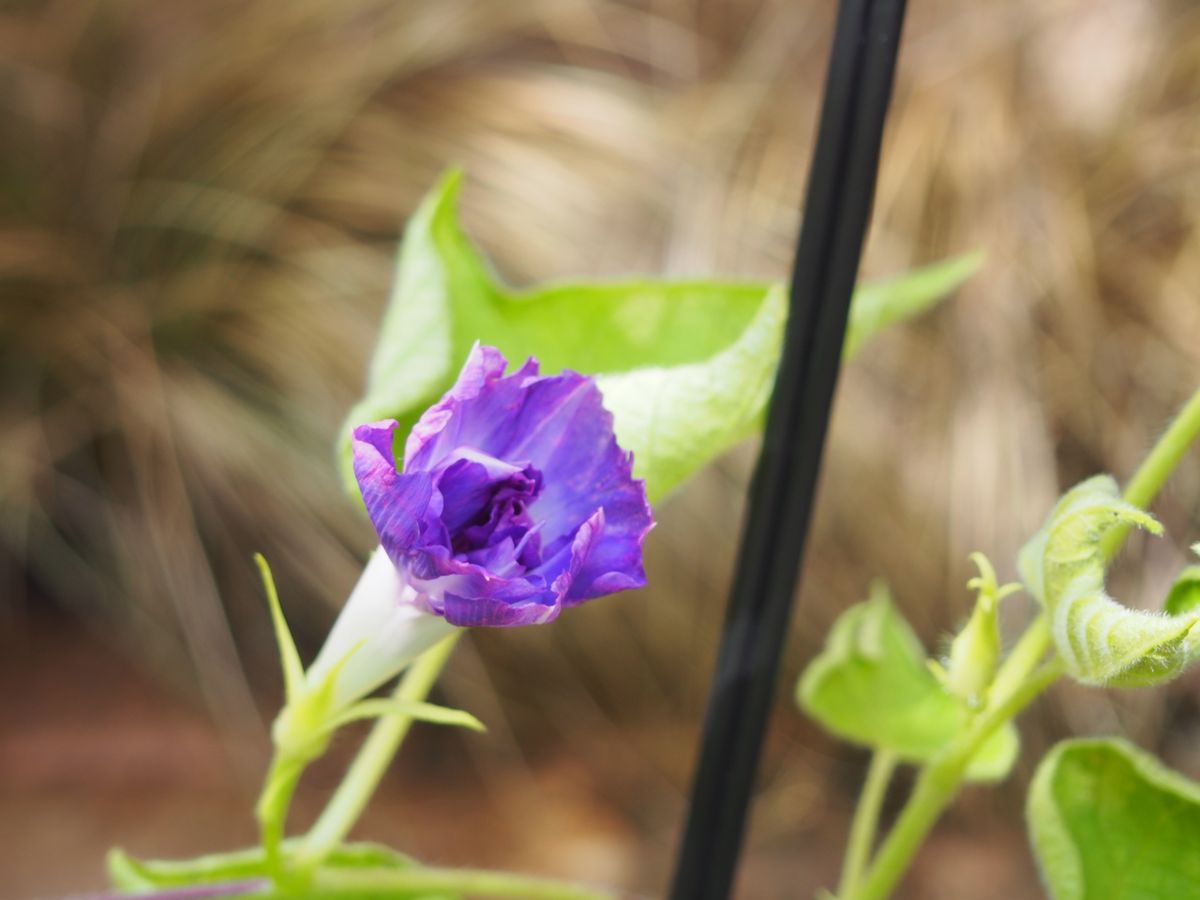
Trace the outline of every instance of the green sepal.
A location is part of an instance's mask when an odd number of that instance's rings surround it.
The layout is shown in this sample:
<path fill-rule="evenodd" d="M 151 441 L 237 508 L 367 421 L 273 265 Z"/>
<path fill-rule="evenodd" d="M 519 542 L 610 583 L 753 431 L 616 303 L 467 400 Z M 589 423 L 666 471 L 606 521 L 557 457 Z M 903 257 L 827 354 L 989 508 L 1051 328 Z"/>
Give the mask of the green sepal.
<path fill-rule="evenodd" d="M 478 732 L 485 732 L 486 728 L 480 720 L 466 711 L 423 702 L 383 698 L 359 701 L 331 719 L 327 728 L 331 731 L 349 722 L 398 714 L 424 723 L 466 728 Z"/>
<path fill-rule="evenodd" d="M 894 606 L 885 585 L 875 584 L 870 599 L 854 606 L 841 615 L 831 630 L 824 650 L 808 666 L 797 685 L 796 700 L 802 709 L 837 737 L 874 749 L 891 751 L 907 763 L 922 764 L 936 756 L 968 723 L 971 713 L 962 702 L 948 692 L 928 668 L 925 651 L 915 633 Z M 1009 773 L 1020 745 L 1016 730 L 1008 723 L 984 743 L 967 769 L 967 778 L 979 781 L 999 781 Z"/>
<path fill-rule="evenodd" d="M 305 682 L 304 669 L 299 653 L 284 616 L 271 570 L 264 556 L 260 553 L 255 553 L 254 559 L 260 571 L 267 597 L 278 650 L 280 655 L 284 679 L 285 695 L 289 702 L 299 696 Z"/>
<path fill-rule="evenodd" d="M 1120 738 L 1067 740 L 1055 746 L 1040 764 L 1027 795 L 1027 819 L 1031 841 L 1047 891 L 1054 900 L 1158 900 L 1200 897 L 1200 855 L 1195 851 L 1200 831 L 1200 785 L 1163 765 L 1159 760 Z"/>
<path fill-rule="evenodd" d="M 460 227 L 456 208 L 462 177 L 456 170 L 441 178 L 409 220 L 400 253 L 393 291 L 370 366 L 365 394 L 349 415 L 341 437 L 341 461 L 348 490 L 354 491 L 350 449 L 352 428 L 370 420 L 397 418 L 397 436 L 406 436 L 418 415 L 448 389 L 476 339 L 497 347 L 513 362 L 535 355 L 549 374 L 568 368 L 608 378 L 602 387 L 622 446 L 635 450 L 635 474 L 646 479 L 650 500 L 656 500 L 698 468 L 760 426 L 780 350 L 784 305 L 782 288 L 764 283 L 696 280 L 673 282 L 642 280 L 608 283 L 554 283 L 521 290 L 501 284 Z M 950 292 L 978 267 L 978 256 L 944 262 L 861 289 L 851 310 L 846 347 L 849 355 L 882 328 L 923 311 Z M 724 405 L 710 401 L 705 391 L 717 391 Z"/>
<path fill-rule="evenodd" d="M 1113 530 L 1137 526 L 1159 535 L 1162 527 L 1152 516 L 1122 500 L 1115 481 L 1108 475 L 1090 478 L 1068 491 L 1054 508 L 1046 522 L 1020 552 L 1017 563 L 1028 589 L 1045 608 L 1053 639 L 1069 675 L 1085 684 L 1130 687 L 1159 683 L 1177 675 L 1200 654 L 1200 607 L 1173 616 L 1125 607 L 1106 594 L 1104 581 L 1108 558 L 1104 540 Z"/>
<path fill-rule="evenodd" d="M 273 722 L 271 732 L 273 742 L 277 749 L 277 759 L 286 759 L 306 764 L 322 755 L 336 726 L 333 724 L 336 716 L 334 700 L 336 681 L 342 668 L 356 650 L 357 645 L 324 677 L 314 683 L 304 682 L 288 700 Z"/>

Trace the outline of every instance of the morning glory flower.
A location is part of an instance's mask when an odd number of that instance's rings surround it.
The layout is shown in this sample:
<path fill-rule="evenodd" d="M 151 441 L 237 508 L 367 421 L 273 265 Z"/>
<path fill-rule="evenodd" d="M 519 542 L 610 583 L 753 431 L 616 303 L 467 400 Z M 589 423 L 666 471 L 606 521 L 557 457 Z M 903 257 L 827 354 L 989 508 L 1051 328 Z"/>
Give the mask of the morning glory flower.
<path fill-rule="evenodd" d="M 645 585 L 642 544 L 654 522 L 643 482 L 632 477 L 632 456 L 619 447 L 595 380 L 572 371 L 542 376 L 535 358 L 506 376 L 507 361 L 497 349 L 476 344 L 452 389 L 420 418 L 405 442 L 403 471 L 399 470 L 392 450 L 397 422 L 390 420 L 360 425 L 353 434 L 353 469 L 380 543 L 307 676 L 311 684 L 336 673 L 335 696 L 342 702 L 357 699 L 400 671 L 413 658 L 458 627 L 502 627 L 548 623 L 564 609 L 604 595 Z"/>

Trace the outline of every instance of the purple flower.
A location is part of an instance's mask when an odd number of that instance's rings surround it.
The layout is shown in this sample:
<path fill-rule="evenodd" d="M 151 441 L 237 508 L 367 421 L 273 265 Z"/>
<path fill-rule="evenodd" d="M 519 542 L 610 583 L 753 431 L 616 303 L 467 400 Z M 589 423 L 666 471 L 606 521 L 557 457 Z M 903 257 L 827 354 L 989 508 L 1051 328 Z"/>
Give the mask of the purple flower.
<path fill-rule="evenodd" d="M 362 425 L 354 431 L 354 469 L 372 522 L 406 592 L 405 600 L 458 626 L 508 626 L 544 623 L 556 618 L 562 609 L 599 596 L 645 585 L 641 546 L 653 522 L 643 483 L 631 477 L 632 456 L 620 449 L 594 379 L 570 371 L 543 377 L 534 358 L 505 377 L 507 362 L 497 349 L 475 345 L 454 387 L 420 418 L 406 441 L 403 472 L 398 472 L 392 449 L 395 420 Z"/>

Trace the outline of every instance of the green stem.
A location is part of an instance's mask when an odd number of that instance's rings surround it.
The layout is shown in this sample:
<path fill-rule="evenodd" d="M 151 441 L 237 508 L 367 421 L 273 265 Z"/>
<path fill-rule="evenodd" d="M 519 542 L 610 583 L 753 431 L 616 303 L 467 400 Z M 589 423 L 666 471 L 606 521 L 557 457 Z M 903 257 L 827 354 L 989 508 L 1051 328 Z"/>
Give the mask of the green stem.
<path fill-rule="evenodd" d="M 388 715 L 377 722 L 326 807 L 303 840 L 297 854 L 297 862 L 305 868 L 319 863 L 335 847 L 342 842 L 362 813 L 412 724 L 413 718 L 403 715 Z M 442 670 L 462 631 L 456 631 L 418 658 L 401 680 L 393 695 L 394 699 L 404 702 L 418 702 L 425 699 Z"/>
<path fill-rule="evenodd" d="M 256 816 L 260 825 L 261 839 L 268 870 L 275 881 L 279 882 L 283 874 L 282 849 L 287 817 L 294 793 L 308 760 L 276 755 L 273 759 L 264 782 L 264 788 L 256 808 Z"/>
<path fill-rule="evenodd" d="M 957 793 L 967 766 L 980 747 L 999 727 L 1008 722 L 1063 674 L 1061 660 L 1053 659 L 1029 676 L 1008 696 L 1000 697 L 923 769 L 898 821 L 886 839 L 859 890 L 850 896 L 855 900 L 883 900 L 888 897 L 906 870 L 915 852 L 939 817 Z"/>
<path fill-rule="evenodd" d="M 1051 647 L 1052 637 L 1048 620 L 1044 615 L 1038 614 L 1017 641 L 999 669 L 988 693 L 989 697 L 1006 697 L 1016 692 Z"/>
<path fill-rule="evenodd" d="M 874 844 L 881 808 L 897 761 L 894 753 L 880 749 L 873 754 L 852 823 L 838 893 L 842 897 L 850 896 L 860 880 Z"/>
<path fill-rule="evenodd" d="M 1200 434 L 1200 389 L 1198 389 L 1165 431 L 1127 485 L 1123 495 L 1126 501 L 1141 508 L 1147 508 L 1154 499 L 1192 444 Z M 1129 526 L 1112 529 L 1104 539 L 1102 548 L 1107 558 L 1115 556 L 1129 531 Z"/>
<path fill-rule="evenodd" d="M 481 870 L 422 867 L 413 869 L 339 870 L 328 869 L 318 873 L 306 896 L 328 900 L 353 900 L 397 895 L 410 896 L 439 895 L 503 898 L 520 898 L 524 900 L 614 900 L 611 893 L 567 883 L 510 873 Z"/>

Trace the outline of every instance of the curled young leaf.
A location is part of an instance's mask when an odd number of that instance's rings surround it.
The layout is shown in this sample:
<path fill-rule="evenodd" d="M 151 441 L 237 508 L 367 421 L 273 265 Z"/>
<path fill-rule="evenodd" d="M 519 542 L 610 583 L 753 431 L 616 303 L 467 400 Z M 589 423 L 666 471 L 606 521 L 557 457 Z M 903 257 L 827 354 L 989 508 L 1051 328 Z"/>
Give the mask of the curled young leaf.
<path fill-rule="evenodd" d="M 797 686 L 796 698 L 800 707 L 829 731 L 846 741 L 893 752 L 904 761 L 921 764 L 935 756 L 967 723 L 971 712 L 937 680 L 928 667 L 925 651 L 915 633 L 893 605 L 886 587 L 877 583 L 869 600 L 854 606 L 841 615 L 829 633 L 825 649 L 808 665 Z M 966 776 L 974 780 L 993 781 L 1005 778 L 1018 752 L 1018 736 L 1011 724 L 1007 724 L 984 743 L 968 768 Z"/>
<path fill-rule="evenodd" d="M 1196 897 L 1200 880 L 1200 856 L 1196 852 L 1196 837 L 1200 832 L 1200 785 L 1163 766 L 1156 758 L 1121 739 L 1080 739 L 1061 742 L 1042 760 L 1028 792 L 1027 815 L 1030 837 L 1048 893 L 1056 900 L 1157 900 Z"/>
<path fill-rule="evenodd" d="M 1106 594 L 1104 580 L 1108 560 L 1103 538 L 1114 529 L 1138 526 L 1158 535 L 1162 528 L 1152 516 L 1122 500 L 1115 481 L 1105 474 L 1088 479 L 1065 493 L 1042 527 L 1019 553 L 1018 565 L 1027 588 L 1046 610 L 1054 641 L 1069 674 L 1081 683 L 1128 687 L 1157 683 L 1174 677 L 1200 653 L 1200 608 L 1172 615 L 1127 608 Z"/>

